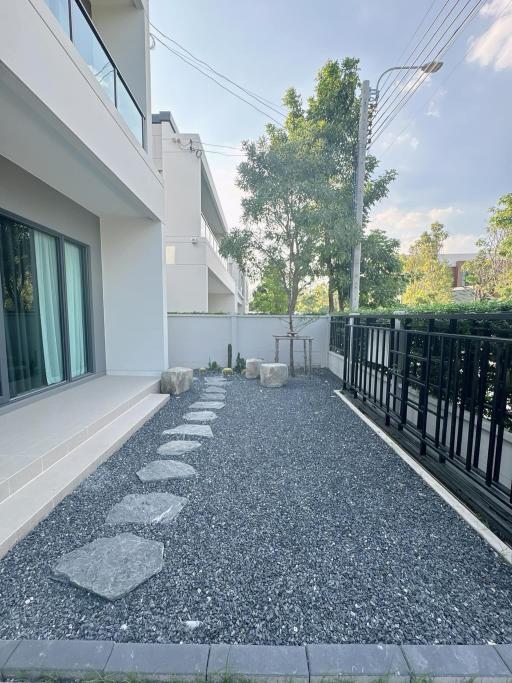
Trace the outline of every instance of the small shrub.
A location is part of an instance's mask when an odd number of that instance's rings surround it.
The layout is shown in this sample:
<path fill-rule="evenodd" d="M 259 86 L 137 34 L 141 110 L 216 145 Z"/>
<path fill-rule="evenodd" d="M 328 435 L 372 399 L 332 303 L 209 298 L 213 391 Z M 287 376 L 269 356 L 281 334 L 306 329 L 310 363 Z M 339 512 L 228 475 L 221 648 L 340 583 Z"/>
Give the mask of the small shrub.
<path fill-rule="evenodd" d="M 205 374 L 206 372 L 206 368 L 202 367 L 200 368 L 199 368 L 198 372 L 201 374 Z"/>
<path fill-rule="evenodd" d="M 225 376 L 229 376 L 233 374 L 233 369 L 228 367 L 227 367 L 222 370 L 222 374 Z"/>
<path fill-rule="evenodd" d="M 240 373 L 244 370 L 245 370 L 246 364 L 246 363 L 245 359 L 240 356 L 240 353 L 238 353 L 236 359 L 235 369 L 234 367 L 235 372 Z"/>
<path fill-rule="evenodd" d="M 213 370 L 219 370 L 220 368 L 219 364 L 214 360 L 213 361 L 209 360 L 208 369 Z"/>

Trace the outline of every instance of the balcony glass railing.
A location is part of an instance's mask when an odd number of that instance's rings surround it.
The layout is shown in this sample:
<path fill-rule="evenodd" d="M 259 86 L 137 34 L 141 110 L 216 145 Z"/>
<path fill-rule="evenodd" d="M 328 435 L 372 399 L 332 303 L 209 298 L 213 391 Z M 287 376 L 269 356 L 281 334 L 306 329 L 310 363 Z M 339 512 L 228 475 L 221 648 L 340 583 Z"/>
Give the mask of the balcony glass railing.
<path fill-rule="evenodd" d="M 223 264 L 227 271 L 228 269 L 228 263 L 227 259 L 221 256 L 219 243 L 216 237 L 203 214 L 201 214 L 201 233 L 202 237 L 205 237 Z"/>
<path fill-rule="evenodd" d="M 89 16 L 79 0 L 45 0 L 50 9 L 72 41 L 105 93 L 114 104 L 139 143 L 144 147 L 144 116 L 124 81 L 95 28 Z"/>

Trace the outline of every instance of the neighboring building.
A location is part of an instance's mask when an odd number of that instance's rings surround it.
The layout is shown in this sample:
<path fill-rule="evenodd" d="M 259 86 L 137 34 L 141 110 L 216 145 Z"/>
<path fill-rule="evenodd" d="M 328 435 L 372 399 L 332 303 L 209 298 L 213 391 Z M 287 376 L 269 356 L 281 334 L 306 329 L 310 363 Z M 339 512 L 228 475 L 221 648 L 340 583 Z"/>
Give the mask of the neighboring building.
<path fill-rule="evenodd" d="M 163 247 L 164 194 L 162 180 L 152 161 L 150 117 L 149 40 L 147 0 L 10 0 L 0 3 L 0 375 L 0 519 L 16 519 L 17 528 L 29 528 L 31 505 L 37 505 L 38 515 L 52 505 L 65 486 L 71 486 L 160 405 L 157 377 L 167 364 L 167 311 Z M 68 468 L 57 487 L 40 478 L 62 458 Z M 0 553 L 13 539 L 0 524 Z M 24 486 L 25 507 L 15 501 L 19 487 Z M 36 475 L 38 486 L 32 491 L 27 484 Z M 86 447 L 72 460 L 64 456 Z"/>
<path fill-rule="evenodd" d="M 452 254 L 441 254 L 439 259 L 451 267 L 453 282 L 453 296 L 454 300 L 461 303 L 475 300 L 475 295 L 472 287 L 467 285 L 465 279 L 466 274 L 464 270 L 464 264 L 468 261 L 472 260 L 476 255 L 476 253 L 456 253 Z"/>
<path fill-rule="evenodd" d="M 155 163 L 163 178 L 165 195 L 165 248 L 167 268 L 167 303 L 169 312 L 245 313 L 247 309 L 247 282 L 235 264 L 222 257 L 219 252 L 219 243 L 229 230 L 206 158 L 199 135 L 180 133 L 170 113 L 161 112 L 153 116 L 153 154 Z"/>

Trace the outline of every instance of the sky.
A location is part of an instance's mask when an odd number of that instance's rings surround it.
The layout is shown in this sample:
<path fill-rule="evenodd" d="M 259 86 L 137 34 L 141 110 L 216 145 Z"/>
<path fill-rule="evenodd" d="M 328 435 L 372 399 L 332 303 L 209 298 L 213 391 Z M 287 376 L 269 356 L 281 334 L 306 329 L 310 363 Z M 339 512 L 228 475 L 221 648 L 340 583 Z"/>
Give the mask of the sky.
<path fill-rule="evenodd" d="M 445 55 L 443 69 L 423 80 L 411 99 L 371 148 L 383 169 L 395 168 L 398 174 L 387 197 L 372 209 L 371 224 L 400 239 L 402 252 L 435 220 L 444 223 L 449 234 L 444 253 L 474 253 L 476 239 L 484 233 L 489 208 L 506 192 L 512 192 L 512 0 L 487 0 Z M 317 71 L 328 59 L 359 58 L 361 79 L 369 79 L 373 88 L 383 70 L 403 63 L 446 0 L 238 0 L 150 0 L 150 18 L 156 26 L 195 55 L 246 88 L 279 105 L 286 89 L 292 85 L 306 98 L 313 93 Z M 153 111 L 171 110 L 181 133 L 199 133 L 205 144 L 238 147 L 243 139 L 258 139 L 269 119 L 228 93 L 157 43 L 151 54 Z M 235 184 L 237 164 L 241 161 L 237 151 L 219 147 L 220 154 L 206 154 L 230 228 L 240 225 L 240 192 Z M 462 10 L 467 0 L 448 0 L 449 6 L 459 5 Z M 414 34 L 426 14 L 426 19 L 414 41 Z M 456 17 L 460 7 L 455 7 L 451 17 Z"/>

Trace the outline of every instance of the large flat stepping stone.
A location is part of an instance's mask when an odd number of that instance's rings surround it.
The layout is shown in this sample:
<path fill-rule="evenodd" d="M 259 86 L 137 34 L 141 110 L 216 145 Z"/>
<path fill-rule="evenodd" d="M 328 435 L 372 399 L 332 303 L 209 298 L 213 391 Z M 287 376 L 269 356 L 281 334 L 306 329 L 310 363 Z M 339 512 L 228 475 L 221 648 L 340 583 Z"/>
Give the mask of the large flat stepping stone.
<path fill-rule="evenodd" d="M 188 501 L 188 499 L 166 493 L 158 493 L 140 494 L 129 494 L 124 497 L 121 502 L 115 505 L 110 511 L 107 516 L 106 523 L 112 525 L 133 523 L 146 524 L 169 523 L 176 518 Z"/>
<path fill-rule="evenodd" d="M 194 422 L 208 422 L 213 421 L 217 419 L 217 415 L 213 412 L 208 410 L 202 410 L 204 411 L 189 412 L 184 415 L 183 419 Z"/>
<path fill-rule="evenodd" d="M 124 533 L 113 537 L 103 537 L 62 556 L 52 568 L 53 577 L 58 580 L 72 584 L 109 600 L 115 600 L 125 595 L 162 570 L 164 543 L 142 538 L 130 533 Z"/>
<path fill-rule="evenodd" d="M 201 442 L 190 440 L 173 440 L 161 445 L 157 450 L 158 455 L 165 455 L 180 456 L 195 450 L 201 446 Z M 162 434 L 168 435 L 171 430 L 165 430 Z"/>
<path fill-rule="evenodd" d="M 208 386 L 204 388 L 204 393 L 209 394 L 220 394 L 225 395 L 226 393 L 226 389 L 225 389 L 220 386 L 214 386 Z"/>
<path fill-rule="evenodd" d="M 206 384 L 211 385 L 220 385 L 227 384 L 227 380 L 225 378 L 221 377 L 206 377 L 205 380 Z"/>
<path fill-rule="evenodd" d="M 224 394 L 212 393 L 205 393 L 200 395 L 199 399 L 202 401 L 219 401 L 223 402 L 225 400 L 225 396 Z"/>
<path fill-rule="evenodd" d="M 221 401 L 198 401 L 188 406 L 192 410 L 207 410 L 220 409 L 224 407 L 225 403 Z"/>
<path fill-rule="evenodd" d="M 214 437 L 210 425 L 183 424 L 166 431 L 165 430 L 164 434 L 173 435 L 179 435 L 198 436 L 210 438 Z"/>
<path fill-rule="evenodd" d="M 137 472 L 138 478 L 143 482 L 150 482 L 163 481 L 171 479 L 184 479 L 193 477 L 197 475 L 196 470 L 191 466 L 183 462 L 172 460 L 156 460 L 151 462 L 146 466 Z"/>

